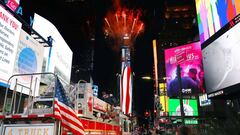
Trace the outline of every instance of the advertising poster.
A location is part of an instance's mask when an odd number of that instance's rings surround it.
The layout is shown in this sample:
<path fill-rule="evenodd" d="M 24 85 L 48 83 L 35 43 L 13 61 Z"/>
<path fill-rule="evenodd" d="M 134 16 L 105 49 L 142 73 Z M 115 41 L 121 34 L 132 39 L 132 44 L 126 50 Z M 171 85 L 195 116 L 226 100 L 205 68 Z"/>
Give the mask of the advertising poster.
<path fill-rule="evenodd" d="M 160 112 L 160 116 L 167 116 L 169 111 L 168 108 L 169 104 L 168 106 L 169 103 L 168 102 L 169 98 L 166 96 L 161 96 L 159 97 L 161 109 Z"/>
<path fill-rule="evenodd" d="M 15 11 L 18 7 L 20 2 L 20 0 L 5 0 L 6 4 L 11 10 L 15 12 Z"/>
<path fill-rule="evenodd" d="M 168 99 L 169 99 L 167 95 L 166 96 L 167 90 L 166 92 L 167 87 L 166 83 L 159 83 L 160 96 L 159 97 L 161 109 L 160 112 L 160 116 L 167 116 L 168 108 Z"/>
<path fill-rule="evenodd" d="M 211 105 L 211 100 L 209 99 L 208 98 L 207 94 L 202 94 L 204 95 L 200 95 L 199 98 L 199 102 L 200 106 L 207 106 Z"/>
<path fill-rule="evenodd" d="M 5 87 L 8 86 L 7 82 L 10 77 L 12 76 L 17 50 L 19 38 L 20 33 L 22 24 L 8 12 L 1 6 L 0 7 L 0 66 L 0 85 Z"/>
<path fill-rule="evenodd" d="M 72 61 L 73 53 L 55 26 L 50 22 L 44 18 L 37 14 L 34 14 L 34 18 L 33 29 L 37 31 L 43 38 L 47 40 L 51 36 L 53 40 L 52 41 L 52 47 L 45 47 L 44 54 L 44 60 L 43 67 L 44 67 L 43 71 L 46 72 L 53 72 L 57 74 L 60 77 L 64 84 L 69 84 L 70 82 L 72 63 Z M 50 83 L 47 81 L 51 80 L 48 78 L 43 78 L 42 82 L 46 83 Z"/>
<path fill-rule="evenodd" d="M 198 111 L 197 100 L 193 99 L 185 99 L 183 100 L 184 112 L 185 116 L 198 116 Z M 169 99 L 168 104 L 169 102 L 168 106 L 169 104 L 169 116 L 181 116 L 180 104 L 180 100 L 178 99 Z"/>
<path fill-rule="evenodd" d="M 238 0 L 196 0 L 196 4 L 197 16 L 199 31 L 200 38 L 200 42 L 202 43 L 215 33 L 221 28 L 225 25 L 237 15 L 240 13 L 240 1 Z"/>
<path fill-rule="evenodd" d="M 40 73 L 42 69 L 44 47 L 40 44 L 28 34 L 25 31 L 21 30 L 18 48 L 17 51 L 14 69 L 14 74 L 23 74 Z M 31 85 L 34 93 L 33 93 L 30 95 L 38 96 L 39 91 L 40 79 L 41 78 L 39 74 L 38 76 L 32 76 L 32 83 L 31 80 L 31 76 L 23 76 L 17 77 L 18 84 L 20 84 L 25 87 L 20 87 L 20 85 L 17 86 L 17 91 L 21 92 L 28 95 L 29 93 L 29 89 L 24 88 L 26 87 L 30 88 Z M 14 77 L 12 80 L 14 81 Z"/>
<path fill-rule="evenodd" d="M 167 49 L 165 51 L 165 62 L 166 70 L 167 86 L 167 95 L 170 97 L 175 97 L 179 96 L 179 89 L 180 89 L 178 80 L 177 75 L 177 66 L 179 63 L 180 67 L 180 71 L 182 83 L 182 91 L 183 95 L 196 95 L 201 92 L 202 94 L 205 90 L 204 89 L 204 75 L 202 62 L 202 58 L 200 42 L 194 42 L 196 43 L 192 43 L 185 45 L 173 48 Z"/>

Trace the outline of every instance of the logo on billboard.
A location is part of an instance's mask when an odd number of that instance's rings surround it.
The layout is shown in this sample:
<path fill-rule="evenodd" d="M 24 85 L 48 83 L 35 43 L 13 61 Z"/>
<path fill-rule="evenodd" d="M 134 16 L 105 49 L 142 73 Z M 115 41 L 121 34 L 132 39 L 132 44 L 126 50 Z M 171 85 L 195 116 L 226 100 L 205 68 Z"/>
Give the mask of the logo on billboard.
<path fill-rule="evenodd" d="M 18 71 L 20 74 L 33 73 L 37 72 L 37 57 L 34 51 L 30 48 L 27 47 L 25 48 L 19 53 L 18 62 Z M 21 78 L 25 81 L 28 81 L 29 83 L 30 79 L 30 76 L 25 76 Z"/>

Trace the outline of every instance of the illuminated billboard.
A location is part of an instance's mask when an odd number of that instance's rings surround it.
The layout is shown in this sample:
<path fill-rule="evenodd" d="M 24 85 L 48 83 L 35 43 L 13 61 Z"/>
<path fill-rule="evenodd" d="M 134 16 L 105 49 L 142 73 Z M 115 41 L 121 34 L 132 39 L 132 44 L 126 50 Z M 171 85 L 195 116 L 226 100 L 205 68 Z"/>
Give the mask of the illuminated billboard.
<path fill-rule="evenodd" d="M 160 96 L 159 99 L 160 99 L 161 111 L 164 112 L 168 112 L 168 99 L 170 99 L 166 96 Z"/>
<path fill-rule="evenodd" d="M 202 64 L 202 58 L 200 42 L 194 42 L 196 43 L 192 43 L 185 45 L 173 48 L 167 49 L 165 51 L 165 62 L 166 70 L 167 86 L 167 95 L 170 97 L 175 97 L 179 96 L 179 89 L 180 89 L 177 76 L 177 66 L 179 63 L 180 67 L 181 76 L 182 84 L 182 90 L 184 95 L 195 95 L 201 92 L 201 93 L 205 91 L 204 89 L 204 85 L 203 81 L 204 74 Z"/>
<path fill-rule="evenodd" d="M 6 5 L 13 11 L 15 12 L 15 11 L 18 7 L 20 3 L 20 0 L 5 0 Z"/>
<path fill-rule="evenodd" d="M 183 99 L 184 112 L 185 116 L 198 116 L 198 109 L 197 100 L 193 99 Z M 178 99 L 169 99 L 168 103 L 169 107 L 168 106 L 169 112 L 169 116 L 181 116 L 180 104 L 180 100 Z"/>
<path fill-rule="evenodd" d="M 239 39 L 240 31 L 240 25 L 239 21 L 240 15 L 234 19 L 234 20 L 229 23 L 225 29 L 220 30 L 218 35 L 214 35 L 212 39 L 213 39 L 212 42 L 204 46 L 202 53 L 203 53 L 203 60 L 205 75 L 205 79 L 206 87 L 208 94 L 211 93 L 218 91 L 221 91 L 220 95 L 226 93 L 224 92 L 229 92 L 233 90 L 233 87 L 240 83 L 240 78 L 239 80 L 240 72 L 240 60 L 239 62 L 240 54 L 240 37 Z"/>
<path fill-rule="evenodd" d="M 50 22 L 44 18 L 39 15 L 35 13 L 34 18 L 33 29 L 37 31 L 43 38 L 47 40 L 50 35 L 53 38 L 52 47 L 45 47 L 44 54 L 44 59 L 43 68 L 44 66 L 43 72 L 53 72 L 57 74 L 65 84 L 69 84 L 70 82 L 71 71 L 72 63 L 72 59 L 73 53 L 55 26 Z M 49 82 L 49 78 L 44 78 L 42 81 L 46 84 L 48 80 Z"/>
<path fill-rule="evenodd" d="M 28 34 L 25 31 L 21 30 L 17 52 L 16 57 L 14 69 L 14 74 L 22 74 L 39 73 L 42 71 L 42 67 L 43 59 L 44 48 L 43 46 L 39 44 L 39 42 L 34 39 Z M 35 96 L 37 96 L 39 95 L 40 75 L 36 76 L 33 76 L 33 78 L 30 77 L 32 76 L 21 76 L 17 78 L 18 84 L 22 84 L 17 86 L 17 91 L 21 92 L 25 94 L 29 94 L 29 89 L 26 89 L 26 87 L 30 88 L 31 85 L 32 87 L 32 90 L 36 93 L 31 93 Z M 32 79 L 32 83 L 31 80 L 31 78 Z"/>
<path fill-rule="evenodd" d="M 168 111 L 168 96 L 166 94 L 167 91 L 166 90 L 167 86 L 166 83 L 159 83 L 160 96 L 159 97 L 161 109 L 160 116 L 166 116 Z"/>
<path fill-rule="evenodd" d="M 0 7 L 0 66 L 0 85 L 3 86 L 8 86 L 7 82 L 9 78 L 13 75 L 13 71 L 18 44 L 21 28 L 22 24 L 7 11 L 1 6 Z"/>
<path fill-rule="evenodd" d="M 200 106 L 207 106 L 211 105 L 211 101 L 212 100 L 208 99 L 207 94 L 202 94 L 204 95 L 200 95 L 199 98 L 199 102 Z"/>
<path fill-rule="evenodd" d="M 215 33 L 219 30 L 237 15 L 240 13 L 240 1 L 238 0 L 196 0 L 196 4 L 197 16 L 199 30 L 200 38 L 200 42 L 202 43 L 205 41 Z"/>

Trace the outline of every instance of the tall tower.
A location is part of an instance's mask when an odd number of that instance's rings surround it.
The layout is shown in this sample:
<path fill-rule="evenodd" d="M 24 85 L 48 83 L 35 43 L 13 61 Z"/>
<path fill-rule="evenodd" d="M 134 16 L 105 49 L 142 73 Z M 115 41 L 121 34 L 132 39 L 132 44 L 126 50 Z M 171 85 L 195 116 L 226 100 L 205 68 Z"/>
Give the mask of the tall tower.
<path fill-rule="evenodd" d="M 105 24 L 103 30 L 105 33 L 105 37 L 110 37 L 112 38 L 114 42 L 113 49 L 118 52 L 120 47 L 121 53 L 121 73 L 119 78 L 120 80 L 120 103 L 121 109 L 124 114 L 131 114 L 132 112 L 132 68 L 131 70 L 130 48 L 132 48 L 136 39 L 141 32 L 143 32 L 144 28 L 144 24 L 140 19 L 141 14 L 141 10 L 135 10 L 127 9 L 126 7 L 122 7 L 120 1 L 115 0 L 114 6 L 115 10 L 110 10 L 107 14 L 104 19 L 105 20 Z"/>

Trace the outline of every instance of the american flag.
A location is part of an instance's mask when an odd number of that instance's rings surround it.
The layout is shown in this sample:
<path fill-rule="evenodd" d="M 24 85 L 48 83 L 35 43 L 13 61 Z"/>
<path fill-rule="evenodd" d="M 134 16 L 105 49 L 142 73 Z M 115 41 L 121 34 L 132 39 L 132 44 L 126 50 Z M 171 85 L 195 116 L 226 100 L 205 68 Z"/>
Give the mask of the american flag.
<path fill-rule="evenodd" d="M 56 118 L 57 119 L 61 122 L 61 126 L 68 129 L 69 130 L 74 134 L 77 135 L 84 135 L 84 128 L 80 120 L 77 116 L 73 109 L 70 107 L 72 106 L 69 99 L 66 95 L 65 91 L 61 83 L 57 77 L 57 81 L 55 85 L 55 91 L 54 108 L 54 114 Z"/>

